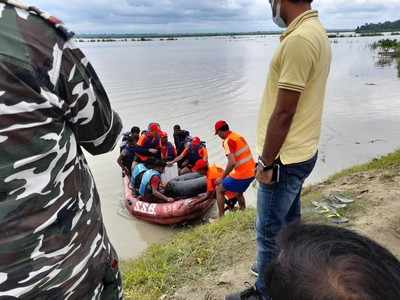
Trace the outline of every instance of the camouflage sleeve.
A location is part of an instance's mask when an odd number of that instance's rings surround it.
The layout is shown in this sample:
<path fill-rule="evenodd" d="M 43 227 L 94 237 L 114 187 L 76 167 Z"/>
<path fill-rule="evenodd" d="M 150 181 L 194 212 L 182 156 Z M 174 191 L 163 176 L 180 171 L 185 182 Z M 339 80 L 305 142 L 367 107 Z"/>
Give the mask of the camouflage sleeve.
<path fill-rule="evenodd" d="M 71 124 L 77 138 L 79 144 L 89 152 L 94 155 L 102 154 L 108 152 L 114 148 L 122 129 L 122 123 L 118 114 L 111 109 L 110 103 L 107 94 L 96 73 L 93 67 L 79 48 L 77 48 L 71 40 L 64 45 L 64 49 L 60 55 L 60 73 L 57 84 L 57 88 L 61 96 L 66 102 L 69 108 L 65 113 L 67 121 Z"/>

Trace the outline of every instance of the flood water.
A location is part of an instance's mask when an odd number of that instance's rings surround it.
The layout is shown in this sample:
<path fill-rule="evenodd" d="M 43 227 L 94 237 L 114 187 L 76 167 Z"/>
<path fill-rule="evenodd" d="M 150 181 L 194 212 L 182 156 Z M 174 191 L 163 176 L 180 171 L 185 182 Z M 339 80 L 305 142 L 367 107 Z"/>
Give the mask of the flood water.
<path fill-rule="evenodd" d="M 121 115 L 126 131 L 135 124 L 143 128 L 151 121 L 158 121 L 163 129 L 171 133 L 173 124 L 179 124 L 207 142 L 211 162 L 225 163 L 221 142 L 213 134 L 213 125 L 216 120 L 226 119 L 234 130 L 245 136 L 254 148 L 257 117 L 268 66 L 278 41 L 278 36 L 227 38 L 194 38 L 168 41 L 98 43 L 79 43 L 96 69 L 108 93 L 113 107 Z M 400 117 L 400 84 L 395 63 L 383 67 L 376 63 L 378 59 L 368 45 L 377 38 L 344 38 L 333 44 L 333 64 L 327 92 L 319 162 L 308 183 L 317 182 L 342 169 L 391 151 L 399 147 Z M 122 259 L 134 258 L 150 244 L 167 240 L 177 229 L 155 226 L 127 217 L 122 208 L 122 183 L 120 170 L 116 163 L 118 151 L 99 157 L 88 157 L 101 197 L 104 218 L 109 235 Z M 255 191 L 251 190 L 248 194 L 249 201 L 254 205 Z"/>

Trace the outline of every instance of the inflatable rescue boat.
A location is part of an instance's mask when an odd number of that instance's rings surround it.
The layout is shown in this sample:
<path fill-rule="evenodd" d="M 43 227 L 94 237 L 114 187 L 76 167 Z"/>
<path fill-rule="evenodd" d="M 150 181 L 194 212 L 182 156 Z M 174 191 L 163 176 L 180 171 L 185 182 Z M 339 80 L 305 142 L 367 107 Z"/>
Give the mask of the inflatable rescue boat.
<path fill-rule="evenodd" d="M 207 212 L 215 203 L 215 199 L 208 199 L 199 203 L 200 192 L 204 193 L 206 189 L 205 177 L 204 179 L 192 174 L 172 180 L 167 186 L 166 190 L 167 194 L 175 193 L 177 196 L 177 201 L 170 203 L 152 203 L 144 201 L 141 196 L 136 196 L 131 189 L 129 185 L 130 183 L 129 177 L 125 176 L 124 179 L 125 201 L 125 205 L 129 213 L 133 216 L 141 220 L 156 224 L 167 225 L 178 224 L 203 217 Z M 197 196 L 189 196 L 190 192 L 195 193 Z"/>

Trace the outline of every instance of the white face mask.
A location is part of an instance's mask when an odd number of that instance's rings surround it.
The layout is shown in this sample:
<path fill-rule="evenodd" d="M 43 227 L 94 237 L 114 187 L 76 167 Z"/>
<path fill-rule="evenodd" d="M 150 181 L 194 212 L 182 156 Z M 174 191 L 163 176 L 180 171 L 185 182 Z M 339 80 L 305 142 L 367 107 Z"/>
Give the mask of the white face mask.
<path fill-rule="evenodd" d="M 279 0 L 269 0 L 271 5 L 272 10 L 273 18 L 274 23 L 281 28 L 286 28 L 287 26 L 286 22 L 283 19 L 280 14 L 281 14 L 281 1 Z M 276 5 L 275 15 L 274 12 L 274 7 L 276 2 L 278 2 Z"/>

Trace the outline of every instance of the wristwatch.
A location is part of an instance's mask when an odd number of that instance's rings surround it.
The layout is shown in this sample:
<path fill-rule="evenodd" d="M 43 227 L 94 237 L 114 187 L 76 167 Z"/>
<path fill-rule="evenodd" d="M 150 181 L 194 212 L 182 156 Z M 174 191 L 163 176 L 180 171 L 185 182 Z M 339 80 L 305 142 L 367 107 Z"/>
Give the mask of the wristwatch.
<path fill-rule="evenodd" d="M 258 160 L 258 166 L 259 164 L 262 168 L 264 173 L 265 172 L 272 170 L 274 168 L 274 164 L 268 165 L 266 165 L 261 157 L 259 157 Z"/>

